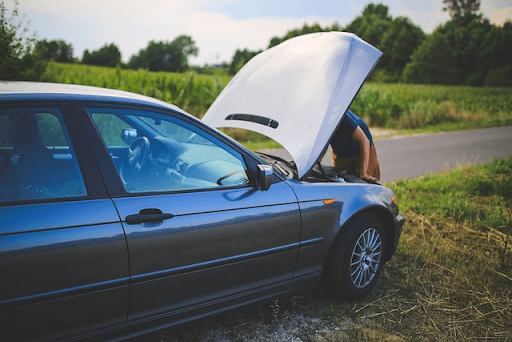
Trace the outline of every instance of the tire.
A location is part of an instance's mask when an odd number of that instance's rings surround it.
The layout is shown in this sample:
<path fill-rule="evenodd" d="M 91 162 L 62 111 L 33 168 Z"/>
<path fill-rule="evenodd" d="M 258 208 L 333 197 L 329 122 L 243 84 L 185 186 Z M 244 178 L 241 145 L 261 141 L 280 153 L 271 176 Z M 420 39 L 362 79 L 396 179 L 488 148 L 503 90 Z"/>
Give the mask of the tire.
<path fill-rule="evenodd" d="M 367 295 L 375 285 L 381 273 L 385 258 L 386 237 L 384 225 L 381 219 L 376 215 L 372 213 L 363 213 L 353 219 L 343 228 L 343 232 L 335 239 L 325 264 L 324 283 L 325 288 L 332 294 L 344 300 L 350 301 L 355 299 L 359 299 Z"/>

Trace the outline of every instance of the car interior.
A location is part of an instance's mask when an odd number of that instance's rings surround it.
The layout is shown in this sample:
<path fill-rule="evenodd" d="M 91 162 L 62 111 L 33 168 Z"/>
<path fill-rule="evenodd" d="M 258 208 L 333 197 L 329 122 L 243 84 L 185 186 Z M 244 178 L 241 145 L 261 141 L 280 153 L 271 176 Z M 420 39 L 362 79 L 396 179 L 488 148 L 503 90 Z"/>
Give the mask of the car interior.
<path fill-rule="evenodd" d="M 81 196 L 85 195 L 85 189 L 74 155 L 68 146 L 45 145 L 43 136 L 50 134 L 63 136 L 62 130 L 51 129 L 49 125 L 41 124 L 42 121 L 58 123 L 58 119 L 52 114 L 39 115 L 33 112 L 20 112 L 15 114 L 1 115 L 2 121 L 8 123 L 0 133 L 0 190 L 0 200 L 5 201 L 42 199 Z M 47 130 L 41 132 L 40 125 Z"/>
<path fill-rule="evenodd" d="M 143 116 L 96 112 L 92 114 L 92 118 L 124 183 L 127 192 L 146 192 L 200 189 L 224 186 L 242 185 L 248 183 L 247 171 L 242 161 L 229 152 L 226 147 L 218 145 L 204 138 L 190 127 L 184 127 L 170 121 Z"/>

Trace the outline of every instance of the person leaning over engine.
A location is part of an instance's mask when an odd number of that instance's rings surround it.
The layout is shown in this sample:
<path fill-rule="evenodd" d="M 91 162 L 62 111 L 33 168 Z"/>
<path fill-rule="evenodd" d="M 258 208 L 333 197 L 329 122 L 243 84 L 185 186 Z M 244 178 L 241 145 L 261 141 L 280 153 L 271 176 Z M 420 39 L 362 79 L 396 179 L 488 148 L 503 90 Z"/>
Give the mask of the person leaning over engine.
<path fill-rule="evenodd" d="M 350 111 L 347 111 L 344 116 L 330 143 L 332 148 L 333 167 L 342 169 L 363 179 L 371 182 L 380 181 L 380 169 L 376 149 L 373 138 L 367 125 L 363 120 Z"/>

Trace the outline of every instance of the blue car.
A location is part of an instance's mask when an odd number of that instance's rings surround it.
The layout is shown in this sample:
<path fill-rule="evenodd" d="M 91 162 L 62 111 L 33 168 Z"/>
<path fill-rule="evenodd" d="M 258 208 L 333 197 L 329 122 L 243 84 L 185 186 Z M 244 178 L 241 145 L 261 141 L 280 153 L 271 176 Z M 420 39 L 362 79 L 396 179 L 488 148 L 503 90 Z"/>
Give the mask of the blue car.
<path fill-rule="evenodd" d="M 364 297 L 375 285 L 383 267 L 396 250 L 404 220 L 399 212 L 392 189 L 376 184 L 369 184 L 355 177 L 319 164 L 318 160 L 347 108 L 381 54 L 352 34 L 309 35 L 269 50 L 248 63 L 224 90 L 201 121 L 170 104 L 136 94 L 84 86 L 20 82 L 0 82 L 0 312 L 0 335 L 11 340 L 124 339 L 165 329 L 206 316 L 320 285 L 320 280 L 333 295 L 349 300 Z M 258 131 L 280 142 L 292 155 L 293 161 L 251 152 L 213 127 L 239 127 Z M 321 73 L 328 83 L 302 87 L 298 82 L 304 72 Z M 344 62 L 337 66 L 324 59 L 312 61 L 301 54 L 319 50 L 314 44 L 324 47 L 322 54 Z M 311 65 L 313 72 L 295 59 L 274 68 L 276 58 L 283 50 Z M 295 90 L 283 91 L 279 100 L 268 95 L 284 84 Z M 364 51 L 368 51 L 366 71 L 360 71 Z M 358 80 L 346 73 L 354 69 Z M 238 91 L 248 92 L 244 100 Z M 329 69 L 335 76 L 325 77 Z"/>

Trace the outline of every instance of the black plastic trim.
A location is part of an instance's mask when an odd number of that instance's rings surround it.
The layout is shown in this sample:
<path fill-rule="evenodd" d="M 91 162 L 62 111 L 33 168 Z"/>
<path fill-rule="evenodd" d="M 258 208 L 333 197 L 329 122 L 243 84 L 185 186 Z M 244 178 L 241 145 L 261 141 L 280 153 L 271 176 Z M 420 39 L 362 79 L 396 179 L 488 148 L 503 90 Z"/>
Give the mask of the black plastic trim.
<path fill-rule="evenodd" d="M 57 290 L 39 294 L 18 298 L 6 300 L 0 302 L 0 310 L 24 305 L 28 305 L 37 303 L 47 301 L 85 294 L 87 294 L 98 291 L 126 286 L 129 286 L 129 277 L 122 278 L 74 287 L 61 290 Z"/>
<path fill-rule="evenodd" d="M 289 251 L 303 247 L 308 247 L 314 245 L 323 243 L 327 238 L 317 238 L 308 240 L 258 251 L 234 256 L 224 258 L 196 264 L 178 267 L 144 274 L 134 275 L 131 276 L 131 285 L 155 279 L 159 279 L 204 269 L 213 267 L 217 267 L 229 264 L 240 262 L 247 260 L 265 256 Z"/>
<path fill-rule="evenodd" d="M 227 120 L 232 120 L 245 121 L 252 122 L 266 126 L 272 128 L 276 130 L 279 125 L 278 121 L 263 116 L 248 114 L 230 114 L 224 119 Z"/>

